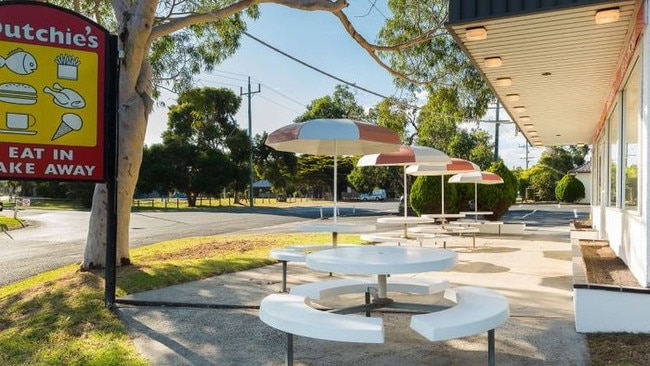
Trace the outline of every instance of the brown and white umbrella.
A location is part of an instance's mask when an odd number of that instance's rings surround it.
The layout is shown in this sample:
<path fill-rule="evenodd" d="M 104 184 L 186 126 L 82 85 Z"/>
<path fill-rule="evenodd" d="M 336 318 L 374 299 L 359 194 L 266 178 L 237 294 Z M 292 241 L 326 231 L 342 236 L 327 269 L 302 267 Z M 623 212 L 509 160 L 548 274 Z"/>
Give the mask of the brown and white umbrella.
<path fill-rule="evenodd" d="M 410 165 L 418 164 L 422 165 L 443 167 L 451 163 L 451 158 L 441 151 L 435 148 L 420 146 L 401 146 L 399 150 L 395 152 L 390 152 L 365 155 L 361 157 L 357 163 L 358 167 L 369 166 L 404 166 L 403 180 L 404 192 L 403 196 L 404 200 L 404 217 L 407 217 L 408 198 L 407 179 L 406 167 Z"/>
<path fill-rule="evenodd" d="M 474 183 L 474 192 L 475 198 L 474 200 L 475 216 L 478 216 L 477 186 L 479 184 L 487 185 L 500 184 L 504 183 L 503 179 L 498 175 L 494 173 L 482 171 L 475 171 L 477 172 L 460 173 L 453 176 L 447 181 L 450 183 Z"/>
<path fill-rule="evenodd" d="M 337 155 L 359 155 L 395 151 L 400 148 L 400 139 L 397 133 L 387 128 L 367 123 L 346 119 L 314 119 L 303 122 L 291 124 L 280 128 L 269 134 L 265 143 L 276 150 L 297 153 L 332 156 L 334 157 L 334 222 L 337 222 Z"/>
<path fill-rule="evenodd" d="M 435 166 L 413 165 L 406 168 L 406 174 L 417 176 L 442 176 L 441 183 L 441 202 L 442 204 L 441 213 L 444 219 L 445 211 L 445 205 L 444 194 L 445 190 L 444 181 L 444 176 L 467 172 L 480 171 L 480 167 L 471 161 L 457 158 L 451 158 L 451 162 L 443 166 Z"/>

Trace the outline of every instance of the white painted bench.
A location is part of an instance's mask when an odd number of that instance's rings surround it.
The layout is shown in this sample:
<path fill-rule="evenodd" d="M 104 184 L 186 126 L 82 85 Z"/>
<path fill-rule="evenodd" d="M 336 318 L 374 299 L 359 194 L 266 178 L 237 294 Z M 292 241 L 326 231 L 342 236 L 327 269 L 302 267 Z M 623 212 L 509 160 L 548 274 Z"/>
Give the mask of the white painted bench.
<path fill-rule="evenodd" d="M 287 292 L 287 268 L 288 262 L 305 262 L 307 254 L 316 251 L 330 249 L 334 247 L 330 244 L 310 244 L 306 245 L 293 245 L 282 248 L 271 249 L 270 253 L 270 257 L 282 262 L 282 292 Z"/>
<path fill-rule="evenodd" d="M 270 326 L 287 333 L 286 365 L 293 365 L 293 334 L 311 338 L 344 342 L 373 343 L 384 343 L 384 331 L 382 318 L 335 314 L 317 310 L 308 305 L 309 299 L 303 296 L 288 294 L 271 294 L 264 298 L 260 304 L 259 315 L 260 320 Z"/>
<path fill-rule="evenodd" d="M 291 294 L 304 296 L 314 300 L 318 300 L 335 296 L 354 293 L 365 293 L 369 287 L 377 287 L 377 282 L 376 278 L 369 279 L 341 279 L 317 282 L 294 286 L 291 290 Z M 428 295 L 434 294 L 443 291 L 449 287 L 449 283 L 447 280 L 423 279 L 404 277 L 391 277 L 387 279 L 387 291 Z"/>
<path fill-rule="evenodd" d="M 487 331 L 488 335 L 488 365 L 495 365 L 494 329 L 505 323 L 509 316 L 509 307 L 507 299 L 503 296 L 487 288 L 465 286 L 452 289 L 446 289 L 445 298 L 458 304 L 457 305 L 438 312 L 416 315 L 411 318 L 410 327 L 430 341 L 440 341 L 468 336 Z"/>

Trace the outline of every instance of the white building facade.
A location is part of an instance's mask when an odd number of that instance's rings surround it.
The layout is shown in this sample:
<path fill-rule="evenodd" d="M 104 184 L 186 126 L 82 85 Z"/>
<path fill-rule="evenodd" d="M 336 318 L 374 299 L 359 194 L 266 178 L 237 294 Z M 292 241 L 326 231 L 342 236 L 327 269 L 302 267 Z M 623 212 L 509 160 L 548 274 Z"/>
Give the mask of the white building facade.
<path fill-rule="evenodd" d="M 650 287 L 649 181 L 650 163 L 649 139 L 650 99 L 650 39 L 647 25 L 650 14 L 648 0 L 611 1 L 593 0 L 450 0 L 450 15 L 447 27 L 457 43 L 471 59 L 527 139 L 535 146 L 590 144 L 592 148 L 590 200 L 592 222 L 600 238 L 608 240 L 611 247 L 627 265 L 642 286 Z"/>

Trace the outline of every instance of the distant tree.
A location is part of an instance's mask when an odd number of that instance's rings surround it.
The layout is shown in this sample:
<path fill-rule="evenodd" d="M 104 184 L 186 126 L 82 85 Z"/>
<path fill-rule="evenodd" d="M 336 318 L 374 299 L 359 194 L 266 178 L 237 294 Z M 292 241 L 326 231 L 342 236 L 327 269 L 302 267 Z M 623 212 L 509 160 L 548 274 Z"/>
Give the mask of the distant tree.
<path fill-rule="evenodd" d="M 559 172 L 544 165 L 537 164 L 522 173 L 522 178 L 529 182 L 528 190 L 531 192 L 535 201 L 551 201 L 555 200 L 555 187 L 557 182 L 563 175 Z"/>
<path fill-rule="evenodd" d="M 168 118 L 168 129 L 163 132 L 163 146 L 152 147 L 152 152 L 156 152 L 151 168 L 154 180 L 162 187 L 169 187 L 186 193 L 189 207 L 195 206 L 196 196 L 200 193 L 218 194 L 225 186 L 242 187 L 246 184 L 248 157 L 250 150 L 246 132 L 238 128 L 234 118 L 240 104 L 240 98 L 228 89 L 203 88 L 189 90 L 179 96 L 177 105 L 171 106 Z"/>
<path fill-rule="evenodd" d="M 298 157 L 297 185 L 306 189 L 314 195 L 319 197 L 323 197 L 332 193 L 334 184 L 333 180 L 334 174 L 334 158 L 330 156 L 302 155 Z M 338 156 L 337 161 L 337 184 L 338 182 L 337 192 L 344 192 L 348 183 L 346 178 L 353 168 L 353 157 Z"/>
<path fill-rule="evenodd" d="M 355 95 L 350 90 L 348 86 L 344 85 L 337 85 L 332 96 L 324 96 L 313 101 L 308 106 L 306 112 L 296 118 L 294 122 L 302 122 L 313 119 L 322 118 L 344 118 L 356 120 L 368 120 L 362 107 L 357 103 Z"/>
<path fill-rule="evenodd" d="M 369 192 L 376 188 L 384 188 L 390 196 L 399 196 L 403 194 L 403 180 L 402 167 L 372 166 L 366 167 L 355 167 L 347 177 L 347 179 L 351 186 L 358 192 Z"/>
<path fill-rule="evenodd" d="M 278 151 L 264 144 L 269 134 L 265 132 L 261 135 L 256 135 L 254 139 L 255 173 L 259 178 L 267 180 L 272 183 L 274 191 L 278 193 L 282 192 L 289 193 L 288 191 L 293 189 L 295 185 L 295 177 L 297 173 L 297 158 L 294 153 Z"/>
<path fill-rule="evenodd" d="M 417 144 L 423 146 L 427 146 L 439 149 L 449 154 L 449 143 L 458 132 L 458 124 L 463 121 L 464 114 L 460 107 L 457 92 L 449 88 L 443 88 L 429 94 L 427 102 L 420 111 L 417 118 Z"/>
<path fill-rule="evenodd" d="M 457 133 L 452 137 L 447 149 L 450 156 L 469 160 L 475 163 L 481 167 L 481 169 L 487 169 L 493 162 L 493 154 L 494 144 L 492 143 L 490 135 L 485 130 L 475 129 L 469 131 L 462 129 L 458 129 Z"/>
<path fill-rule="evenodd" d="M 541 155 L 537 164 L 554 170 L 563 176 L 570 170 L 584 164 L 584 157 L 579 154 L 576 147 L 569 147 L 569 148 L 554 146 L 547 147 Z"/>
<path fill-rule="evenodd" d="M 417 109 L 406 100 L 400 100 L 396 98 L 387 98 L 380 101 L 379 103 L 369 110 L 369 120 L 374 120 L 379 125 L 390 129 L 399 134 L 405 145 L 412 145 L 416 136 L 417 123 L 416 122 L 416 116 Z"/>

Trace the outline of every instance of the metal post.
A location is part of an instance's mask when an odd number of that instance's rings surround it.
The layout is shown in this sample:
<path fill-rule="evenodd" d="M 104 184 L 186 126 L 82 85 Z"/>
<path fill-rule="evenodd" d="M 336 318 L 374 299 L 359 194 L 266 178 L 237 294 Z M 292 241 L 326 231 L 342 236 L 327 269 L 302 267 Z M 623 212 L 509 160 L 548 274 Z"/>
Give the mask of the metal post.
<path fill-rule="evenodd" d="M 253 185 L 254 181 L 253 162 L 253 151 L 252 128 L 252 102 L 251 104 L 252 95 L 261 91 L 261 87 L 258 83 L 258 91 L 251 91 L 251 87 L 250 76 L 248 78 L 247 93 L 243 93 L 242 87 L 240 90 L 240 95 L 247 95 L 248 101 L 248 135 L 250 147 L 251 148 L 249 158 L 249 173 L 250 177 L 249 188 L 249 206 L 252 207 L 254 206 L 254 196 Z"/>
<path fill-rule="evenodd" d="M 495 331 L 496 330 L 492 329 L 488 331 L 488 366 L 495 366 Z"/>
<path fill-rule="evenodd" d="M 285 293 L 287 292 L 287 261 L 282 261 L 282 292 Z"/>
<path fill-rule="evenodd" d="M 500 123 L 499 114 L 500 104 L 498 100 L 497 99 L 496 108 L 496 112 L 495 133 L 495 141 L 494 158 L 494 162 L 498 162 L 499 158 L 499 131 Z"/>
<path fill-rule="evenodd" d="M 106 180 L 107 198 L 106 258 L 105 259 L 105 306 L 109 308 L 113 308 L 115 304 L 116 280 L 117 242 L 118 223 L 117 219 L 118 197 L 117 191 L 118 187 L 119 135 L 119 119 L 117 111 L 117 100 L 119 84 L 118 43 L 117 36 L 110 36 L 109 41 L 107 64 L 112 66 L 107 67 L 107 80 L 112 81 L 107 84 L 109 89 L 107 94 L 115 99 L 107 98 L 107 110 L 105 123 L 108 123 L 108 119 L 112 117 L 113 128 L 106 128 L 106 135 L 105 139 L 107 147 L 105 151 Z"/>
<path fill-rule="evenodd" d="M 287 333 L 287 345 L 285 361 L 285 365 L 288 366 L 293 366 L 293 334 L 289 333 Z"/>

